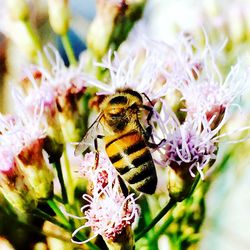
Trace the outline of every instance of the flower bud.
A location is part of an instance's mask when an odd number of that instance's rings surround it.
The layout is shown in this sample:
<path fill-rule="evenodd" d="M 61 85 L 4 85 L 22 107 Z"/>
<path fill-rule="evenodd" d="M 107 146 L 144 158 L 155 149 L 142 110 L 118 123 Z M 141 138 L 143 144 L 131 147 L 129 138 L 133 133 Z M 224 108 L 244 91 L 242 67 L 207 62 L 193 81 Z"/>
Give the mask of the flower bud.
<path fill-rule="evenodd" d="M 65 110 L 65 112 L 60 113 L 59 116 L 60 121 L 62 125 L 62 130 L 64 138 L 66 142 L 78 142 L 81 140 L 82 136 L 82 132 L 83 130 L 80 124 L 81 120 L 81 119 L 78 112 L 77 111 L 73 111 Z"/>
<path fill-rule="evenodd" d="M 179 202 L 185 199 L 189 194 L 191 190 L 192 186 L 194 182 L 194 177 L 191 176 L 189 170 L 189 165 L 185 163 L 181 163 L 181 165 L 179 166 L 169 167 L 168 170 L 168 189 L 170 197 L 174 199 Z"/>
<path fill-rule="evenodd" d="M 41 47 L 40 45 L 40 41 L 38 37 L 33 28 L 29 19 L 29 7 L 26 0 L 7 0 L 5 1 L 1 1 L 1 5 L 2 13 L 0 25 L 0 31 L 18 46 L 26 57 L 34 62 L 36 60 Z"/>
<path fill-rule="evenodd" d="M 174 208 L 171 215 L 169 215 L 173 217 L 173 221 L 166 231 L 170 237 L 170 241 L 172 238 L 171 236 L 181 235 L 181 245 L 185 245 L 189 250 L 191 246 L 193 247 L 195 243 L 197 243 L 200 238 L 200 228 L 204 220 L 205 208 L 205 204 L 204 195 L 206 192 L 206 187 L 204 190 L 204 185 L 200 185 L 195 191 L 193 195 Z"/>
<path fill-rule="evenodd" d="M 69 26 L 69 19 L 70 15 L 69 11 L 68 2 L 67 0 L 48 0 L 48 4 L 49 18 L 51 26 L 55 33 L 59 35 L 64 35 L 67 33 Z"/>
<path fill-rule="evenodd" d="M 29 22 L 25 21 L 17 21 L 13 26 L 13 27 L 10 32 L 10 36 L 14 43 L 18 45 L 18 46 L 23 52 L 30 60 L 35 61 L 37 58 L 38 53 L 41 49 L 40 42 L 35 32 L 32 28 Z"/>
<path fill-rule="evenodd" d="M 48 153 L 49 157 L 49 162 L 52 163 L 56 162 L 57 161 L 61 158 L 63 151 L 63 144 L 58 143 L 53 137 L 47 136 L 45 139 L 44 148 L 47 153 Z"/>
<path fill-rule="evenodd" d="M 0 237 L 0 249 L 5 250 L 14 250 L 14 248 L 6 238 Z"/>
<path fill-rule="evenodd" d="M 127 225 L 123 230 L 120 235 L 117 236 L 115 240 L 109 239 L 104 237 L 105 242 L 107 245 L 109 249 L 122 250 L 133 250 L 135 245 L 133 231 L 131 227 L 131 225 Z"/>
<path fill-rule="evenodd" d="M 29 15 L 29 7 L 26 1 L 24 0 L 8 0 L 7 3 L 9 12 L 11 16 L 14 20 L 23 20 L 23 21 L 28 19 Z"/>
<path fill-rule="evenodd" d="M 37 139 L 37 140 L 23 148 L 21 152 L 18 155 L 18 162 L 22 171 L 26 177 L 34 193 L 34 197 L 39 200 L 43 199 L 47 199 L 50 197 L 53 190 L 53 174 L 47 166 L 42 154 L 42 151 L 44 143 L 44 139 Z"/>
<path fill-rule="evenodd" d="M 52 100 L 47 103 L 47 105 L 44 104 L 44 116 L 46 120 L 47 124 L 46 131 L 47 136 L 45 139 L 44 148 L 49 155 L 49 161 L 50 163 L 54 162 L 60 158 L 62 154 L 63 150 L 64 139 L 63 134 L 62 128 L 60 123 L 59 114 L 57 110 L 54 98 L 50 98 L 54 100 Z"/>
<path fill-rule="evenodd" d="M 25 95 L 26 96 L 20 97 L 25 100 L 25 108 L 31 115 L 38 111 L 42 113 L 43 118 L 46 125 L 46 137 L 44 143 L 44 147 L 45 151 L 49 154 L 49 159 L 50 163 L 51 163 L 60 158 L 62 154 L 64 140 L 56 104 L 56 100 L 53 88 L 49 85 L 43 82 L 43 73 L 38 69 L 34 66 L 28 74 L 24 75 L 20 82 L 20 84 Z M 38 85 L 34 89 L 34 81 Z"/>
<path fill-rule="evenodd" d="M 70 241 L 70 234 L 66 231 L 60 227 L 46 220 L 43 226 L 43 231 L 48 235 L 50 235 L 53 231 L 53 235 L 54 235 L 58 237 L 48 237 L 46 238 L 47 246 L 48 249 L 54 249 L 67 250 L 71 250 L 75 249 L 75 245 L 73 245 Z M 66 240 L 60 240 L 60 236 L 63 235 Z"/>
<path fill-rule="evenodd" d="M 26 178 L 23 174 L 19 168 L 15 158 L 13 154 L 8 150 L 1 149 L 0 154 L 1 158 L 0 181 L 0 190 L 11 205 L 20 211 L 24 212 L 25 211 L 29 211 L 35 208 L 37 204 L 37 202 L 34 197 L 31 189 L 30 188 Z"/>
<path fill-rule="evenodd" d="M 111 1 L 103 0 L 97 0 L 97 14 L 91 26 L 87 37 L 88 47 L 92 50 L 96 58 L 101 58 L 105 55 L 111 45 L 115 50 L 125 40 L 129 32 L 133 26 L 136 21 L 141 17 L 145 3 L 145 0 L 136 0 L 130 1 L 127 4 L 126 1 L 117 1 L 117 3 Z"/>
<path fill-rule="evenodd" d="M 69 88 L 68 90 L 60 94 L 58 94 L 57 99 L 57 105 L 59 113 L 59 119 L 61 124 L 61 128 L 64 139 L 67 142 L 79 142 L 81 139 L 83 135 L 84 128 L 83 127 L 83 118 L 79 111 L 79 104 L 80 102 L 79 97 L 84 94 L 85 88 L 76 92 L 72 92 L 74 88 Z"/>

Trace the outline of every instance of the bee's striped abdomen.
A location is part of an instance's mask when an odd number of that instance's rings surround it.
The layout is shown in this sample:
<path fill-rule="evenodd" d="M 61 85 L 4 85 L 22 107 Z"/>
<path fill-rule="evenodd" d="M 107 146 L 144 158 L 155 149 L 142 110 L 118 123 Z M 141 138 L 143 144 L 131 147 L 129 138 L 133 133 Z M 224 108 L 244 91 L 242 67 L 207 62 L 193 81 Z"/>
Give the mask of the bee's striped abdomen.
<path fill-rule="evenodd" d="M 106 137 L 106 150 L 109 157 L 112 163 L 120 174 L 133 188 L 137 190 L 148 194 L 152 194 L 155 192 L 157 181 L 156 172 L 152 157 L 150 152 L 145 143 L 143 138 L 138 131 L 131 131 L 127 133 L 115 138 Z"/>

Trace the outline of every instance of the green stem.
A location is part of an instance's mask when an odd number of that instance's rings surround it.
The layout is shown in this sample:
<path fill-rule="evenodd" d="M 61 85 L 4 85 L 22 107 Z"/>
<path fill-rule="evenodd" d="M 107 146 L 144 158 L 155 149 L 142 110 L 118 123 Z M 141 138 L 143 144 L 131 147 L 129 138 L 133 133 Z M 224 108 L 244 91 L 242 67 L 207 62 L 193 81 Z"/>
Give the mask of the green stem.
<path fill-rule="evenodd" d="M 159 237 L 159 236 L 163 234 L 164 232 L 168 227 L 174 220 L 174 217 L 171 215 L 164 223 L 161 227 L 154 235 L 150 241 L 151 242 L 152 242 L 156 241 Z"/>
<path fill-rule="evenodd" d="M 175 250 L 182 250 L 181 246 L 181 242 L 179 238 L 179 235 L 174 235 L 176 236 L 170 237 L 170 249 Z"/>
<path fill-rule="evenodd" d="M 18 220 L 17 219 L 16 223 L 21 226 L 25 228 L 33 233 L 37 233 L 35 234 L 46 236 L 44 237 L 49 237 L 58 239 L 62 241 L 68 242 L 69 240 L 68 238 L 54 234 L 55 233 L 41 231 L 41 229 L 31 225 L 25 223 Z"/>
<path fill-rule="evenodd" d="M 29 21 L 22 21 L 22 25 L 23 24 L 26 31 L 26 33 L 29 37 L 30 41 L 30 46 L 29 50 L 33 52 L 29 55 L 30 59 L 34 62 L 40 62 L 41 59 L 44 67 L 49 68 L 50 66 L 50 65 L 42 49 L 42 45 L 41 45 L 39 36 L 37 34 Z"/>
<path fill-rule="evenodd" d="M 68 203 L 68 199 L 66 189 L 64 180 L 61 166 L 60 160 L 55 160 L 57 161 L 53 163 L 54 167 L 56 168 L 59 181 L 61 187 L 61 191 L 62 195 L 63 203 L 66 204 Z"/>
<path fill-rule="evenodd" d="M 141 238 L 152 228 L 156 225 L 159 221 L 172 207 L 176 205 L 176 201 L 175 201 L 172 199 L 171 198 L 167 204 L 153 220 L 150 224 L 135 237 L 135 241 L 137 241 Z"/>
<path fill-rule="evenodd" d="M 82 103 L 81 109 L 80 112 L 83 116 L 83 125 L 82 123 L 83 129 L 83 133 L 84 135 L 87 131 L 88 127 L 88 123 L 89 119 L 88 118 L 90 113 L 89 102 L 89 101 L 91 97 L 91 93 L 87 92 L 86 92 L 84 96 L 83 96 L 81 101 Z"/>
<path fill-rule="evenodd" d="M 60 196 L 56 195 L 55 193 L 53 198 L 55 198 L 53 199 L 60 203 L 64 205 L 65 205 L 65 204 Z"/>
<path fill-rule="evenodd" d="M 71 232 L 71 227 L 68 223 L 66 224 L 59 222 L 58 220 L 51 216 L 41 210 L 37 208 L 38 209 L 35 209 L 32 213 L 32 215 L 36 216 L 44 220 L 47 220 L 56 225 L 66 230 L 70 230 Z"/>
<path fill-rule="evenodd" d="M 38 37 L 34 31 L 30 23 L 31 22 L 25 21 L 24 22 L 24 23 L 29 35 L 35 46 L 38 50 L 41 50 L 41 45 Z"/>
<path fill-rule="evenodd" d="M 67 155 L 67 151 L 65 146 L 64 148 L 63 155 L 64 165 L 65 163 L 65 168 L 67 176 L 67 184 L 68 198 L 69 204 L 72 205 L 74 204 L 74 184 L 71 171 L 69 160 Z"/>
<path fill-rule="evenodd" d="M 85 244 L 89 246 L 91 250 L 102 250 L 100 248 L 91 242 L 86 242 Z M 86 240 L 86 236 L 82 235 L 84 234 L 78 233 L 77 238 L 81 241 L 82 241 Z"/>
<path fill-rule="evenodd" d="M 143 213 L 141 213 L 141 217 L 139 221 L 138 225 L 134 233 L 136 235 L 142 231 L 152 220 L 153 219 L 152 216 L 149 205 L 148 200 L 146 196 L 143 196 L 141 200 L 140 205 L 143 209 Z M 157 249 L 157 246 L 153 243 L 155 242 L 150 241 L 151 237 L 152 239 L 154 235 L 154 230 L 151 230 L 147 235 L 146 237 L 147 243 L 145 241 L 145 244 L 150 245 L 152 249 Z"/>
<path fill-rule="evenodd" d="M 63 45 L 64 48 L 67 55 L 68 59 L 70 63 L 70 65 L 76 66 L 75 65 L 77 64 L 77 60 L 76 60 L 74 52 L 70 42 L 69 38 L 67 34 L 66 34 L 62 36 L 61 37 Z"/>
<path fill-rule="evenodd" d="M 65 224 L 62 223 L 58 221 L 53 217 L 47 214 L 41 210 L 39 209 L 35 209 L 32 213 L 33 215 L 43 219 L 43 220 L 47 220 L 56 225 L 64 229 L 69 232 L 72 232 L 74 230 L 69 223 Z M 87 245 L 91 248 L 89 249 L 100 250 L 100 248 L 91 242 L 86 242 L 86 246 Z M 77 236 L 76 237 L 81 241 L 82 241 L 86 240 L 86 236 L 82 233 L 79 232 Z"/>
<path fill-rule="evenodd" d="M 56 238 L 63 241 L 68 241 L 68 238 L 61 236 L 59 236 L 55 234 L 49 232 L 49 233 L 42 231 L 41 230 L 41 229 L 34 226 L 26 223 L 17 219 L 16 215 L 12 215 L 8 214 L 1 208 L 0 208 L 3 213 L 4 213 L 8 220 L 9 221 L 15 223 L 20 226 L 36 234 L 41 235 L 48 237 Z"/>
<path fill-rule="evenodd" d="M 176 203 L 174 200 L 170 200 L 168 204 L 166 206 L 157 216 L 151 223 L 148 227 L 147 227 L 136 237 L 136 241 L 138 240 L 149 230 L 168 212 Z M 171 215 L 164 223 L 160 229 L 155 233 L 153 238 L 149 241 L 152 242 L 153 242 L 158 239 L 158 238 L 167 228 L 172 222 L 174 219 L 175 218 Z M 191 196 L 193 193 L 200 179 L 200 175 L 196 175 L 195 179 L 189 194 L 187 198 Z"/>
<path fill-rule="evenodd" d="M 48 200 L 47 202 L 48 204 L 51 208 L 62 221 L 63 223 L 67 224 L 68 222 L 67 218 L 65 216 L 57 205 L 53 200 Z"/>
<path fill-rule="evenodd" d="M 200 175 L 198 173 L 195 178 L 194 182 L 192 186 L 188 196 L 187 197 L 187 198 L 191 196 L 193 193 L 200 179 Z"/>

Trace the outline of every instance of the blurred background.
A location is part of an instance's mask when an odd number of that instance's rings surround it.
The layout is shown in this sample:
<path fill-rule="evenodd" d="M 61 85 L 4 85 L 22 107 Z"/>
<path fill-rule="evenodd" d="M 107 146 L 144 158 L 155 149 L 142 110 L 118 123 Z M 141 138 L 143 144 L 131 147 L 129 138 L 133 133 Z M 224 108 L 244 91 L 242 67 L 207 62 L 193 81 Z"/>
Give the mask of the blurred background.
<path fill-rule="evenodd" d="M 201 46 L 204 44 L 201 38 L 205 30 L 212 45 L 219 47 L 226 41 L 225 45 L 218 60 L 221 71 L 226 74 L 234 63 L 243 58 L 249 66 L 250 40 L 250 0 L 223 0 L 219 1 L 211 0 L 149 0 L 142 20 L 147 28 L 147 32 L 152 38 L 170 43 L 176 40 L 178 32 L 186 32 L 197 38 Z M 221 144 L 218 160 L 212 168 L 219 169 L 206 195 L 206 218 L 202 227 L 202 239 L 197 248 L 203 250 L 246 250 L 250 249 L 250 193 L 250 141 L 237 144 L 229 145 L 225 139 Z M 11 84 L 19 77 L 24 66 L 29 60 L 20 48 L 3 32 L 0 36 L 0 108 L 3 113 L 11 112 L 13 108 L 10 101 L 11 91 Z M 70 39 L 73 44 L 77 57 L 86 47 L 86 37 L 89 25 L 95 14 L 95 0 L 70 0 L 71 12 Z M 32 23 L 36 29 L 42 44 L 53 43 L 58 48 L 66 63 L 68 63 L 62 45 L 60 38 L 53 33 L 48 21 L 46 0 L 29 0 L 32 7 Z M 250 96 L 247 92 L 240 101 L 241 109 L 241 116 L 233 118 L 229 125 L 233 127 L 240 124 L 245 125 L 250 123 Z M 4 223 L 0 218 L 0 234 L 6 235 Z M 162 249 L 166 250 L 166 238 L 161 236 L 159 248 L 162 244 Z M 1 30 L 8 28 L 1 18 L 0 23 Z"/>

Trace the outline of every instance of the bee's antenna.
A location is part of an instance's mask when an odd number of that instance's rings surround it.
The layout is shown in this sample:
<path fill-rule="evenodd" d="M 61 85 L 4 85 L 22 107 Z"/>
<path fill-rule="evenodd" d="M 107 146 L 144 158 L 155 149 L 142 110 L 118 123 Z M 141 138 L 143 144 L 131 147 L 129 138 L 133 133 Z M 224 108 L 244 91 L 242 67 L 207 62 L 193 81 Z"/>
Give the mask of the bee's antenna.
<path fill-rule="evenodd" d="M 143 95 L 144 95 L 147 100 L 148 100 L 152 107 L 154 107 L 154 105 L 150 99 L 144 91 L 142 94 Z"/>

